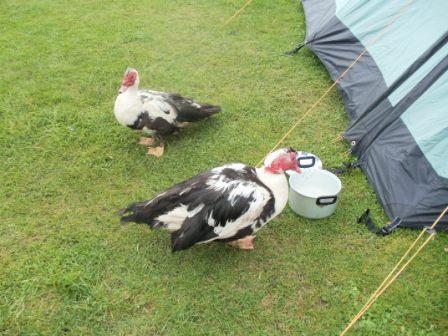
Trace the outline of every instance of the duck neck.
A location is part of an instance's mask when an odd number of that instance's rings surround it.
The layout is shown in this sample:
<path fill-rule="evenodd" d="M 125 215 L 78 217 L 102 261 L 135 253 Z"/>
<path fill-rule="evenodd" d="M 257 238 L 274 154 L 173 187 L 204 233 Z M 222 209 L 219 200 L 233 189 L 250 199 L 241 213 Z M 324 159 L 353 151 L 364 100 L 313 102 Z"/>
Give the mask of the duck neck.
<path fill-rule="evenodd" d="M 126 91 L 123 93 L 122 94 L 129 97 L 137 96 L 138 90 L 138 85 L 134 85 L 129 87 L 128 87 Z"/>
<path fill-rule="evenodd" d="M 142 103 L 138 95 L 138 86 L 133 86 L 128 88 L 125 92 L 119 94 L 116 99 L 114 107 L 114 113 L 118 121 L 122 124 L 126 126 L 132 125 L 135 123 L 136 119 L 142 110 Z"/>
<path fill-rule="evenodd" d="M 272 192 L 274 196 L 275 200 L 275 209 L 276 215 L 280 213 L 286 205 L 288 198 L 288 184 L 287 179 L 284 173 L 274 173 L 268 169 L 264 167 L 260 168 L 257 168 L 256 171 L 258 177 Z"/>

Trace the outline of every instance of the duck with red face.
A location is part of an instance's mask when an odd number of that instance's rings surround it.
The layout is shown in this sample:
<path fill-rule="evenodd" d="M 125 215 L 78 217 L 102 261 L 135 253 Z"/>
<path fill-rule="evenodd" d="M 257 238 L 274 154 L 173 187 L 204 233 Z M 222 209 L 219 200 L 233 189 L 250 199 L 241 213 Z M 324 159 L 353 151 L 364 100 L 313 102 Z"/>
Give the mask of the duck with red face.
<path fill-rule="evenodd" d="M 199 121 L 209 117 L 221 111 L 220 107 L 214 105 L 199 103 L 191 99 L 185 98 L 178 94 L 147 90 L 140 90 L 139 85 L 140 81 L 138 71 L 132 68 L 128 68 L 124 75 L 114 107 L 114 113 L 116 118 L 119 123 L 132 129 L 142 131 L 151 136 L 150 138 L 141 138 L 139 143 L 148 146 L 148 154 L 159 156 L 163 155 L 164 147 L 164 138 L 170 134 L 174 133 L 189 123 Z M 159 146 L 153 147 L 157 140 L 160 142 Z"/>
<path fill-rule="evenodd" d="M 186 249 L 198 243 L 221 242 L 226 242 L 243 249 L 254 249 L 253 241 L 257 231 L 267 223 L 281 213 L 287 202 L 289 189 L 285 172 L 291 170 L 301 173 L 297 160 L 297 152 L 291 148 L 284 148 L 269 154 L 264 161 L 264 167 L 256 168 L 240 163 L 229 164 L 206 171 L 174 186 L 152 199 L 131 204 L 120 212 L 122 216 L 122 222 L 132 222 L 148 224 L 152 228 L 161 228 L 171 232 L 171 243 L 172 251 L 176 251 Z"/>

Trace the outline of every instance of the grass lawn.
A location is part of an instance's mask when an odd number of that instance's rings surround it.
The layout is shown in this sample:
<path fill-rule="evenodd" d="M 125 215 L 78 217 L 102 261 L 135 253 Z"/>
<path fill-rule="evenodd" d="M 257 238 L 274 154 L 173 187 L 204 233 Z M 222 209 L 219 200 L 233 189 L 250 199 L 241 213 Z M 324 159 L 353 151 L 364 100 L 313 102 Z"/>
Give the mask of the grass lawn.
<path fill-rule="evenodd" d="M 378 221 L 387 221 L 364 175 L 359 170 L 343 177 L 344 188 L 336 215 L 324 220 L 312 221 L 295 216 L 289 208 L 259 233 L 254 252 L 239 251 L 220 244 L 198 246 L 172 255 L 167 232 L 151 231 L 144 225 L 120 225 L 114 212 L 132 201 L 150 198 L 164 189 L 203 170 L 229 162 L 257 163 L 294 122 L 332 84 L 322 64 L 308 49 L 291 58 L 281 54 L 305 38 L 304 13 L 296 0 L 254 1 L 243 14 L 222 31 L 218 27 L 242 5 L 243 0 L 157 0 L 121 1 L 1 0 L 0 5 L 0 222 L 0 335 L 336 335 L 365 302 L 417 235 L 417 231 L 403 230 L 386 238 L 376 238 L 354 220 L 366 208 L 371 206 Z M 350 335 L 444 335 L 448 333 L 447 303 L 448 237 L 442 233 L 429 245 L 352 330 Z M 135 144 L 140 135 L 117 124 L 111 111 L 125 67 L 134 66 L 140 73 L 142 87 L 178 92 L 223 106 L 223 112 L 168 139 L 166 153 L 161 159 L 145 156 L 145 149 Z M 328 167 L 347 160 L 345 143 L 330 143 L 348 124 L 339 93 L 335 92 L 289 137 L 285 145 L 317 153 Z"/>

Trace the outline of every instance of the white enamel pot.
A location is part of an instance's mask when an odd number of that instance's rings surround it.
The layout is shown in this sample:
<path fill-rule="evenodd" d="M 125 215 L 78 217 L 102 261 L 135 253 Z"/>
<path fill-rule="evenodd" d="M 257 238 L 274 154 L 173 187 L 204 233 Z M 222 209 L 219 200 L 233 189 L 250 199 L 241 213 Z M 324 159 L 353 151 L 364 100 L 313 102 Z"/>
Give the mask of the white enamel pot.
<path fill-rule="evenodd" d="M 288 170 L 290 188 L 289 193 L 289 204 L 294 212 L 304 217 L 314 219 L 324 218 L 329 216 L 335 212 L 338 201 L 338 196 L 341 190 L 342 186 L 341 182 L 337 176 L 325 170 L 316 169 L 303 170 L 303 173 L 289 172 Z"/>

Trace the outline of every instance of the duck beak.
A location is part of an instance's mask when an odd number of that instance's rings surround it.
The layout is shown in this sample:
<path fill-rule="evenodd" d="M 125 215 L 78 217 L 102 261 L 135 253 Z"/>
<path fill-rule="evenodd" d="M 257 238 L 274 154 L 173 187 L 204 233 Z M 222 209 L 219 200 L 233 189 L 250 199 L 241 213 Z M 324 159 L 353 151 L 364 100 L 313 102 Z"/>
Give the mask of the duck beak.
<path fill-rule="evenodd" d="M 299 168 L 299 163 L 297 159 L 297 152 L 294 153 L 294 158 L 295 166 L 293 170 L 298 173 L 302 173 L 302 171 L 300 167 Z"/>
<path fill-rule="evenodd" d="M 120 90 L 119 88 L 119 93 L 121 94 L 125 92 L 128 88 L 129 87 L 125 85 L 121 85 Z"/>
<path fill-rule="evenodd" d="M 298 173 L 302 173 L 302 171 L 300 167 L 298 165 L 298 163 L 297 163 L 294 168 L 295 169 L 291 169 L 294 171 Z"/>

